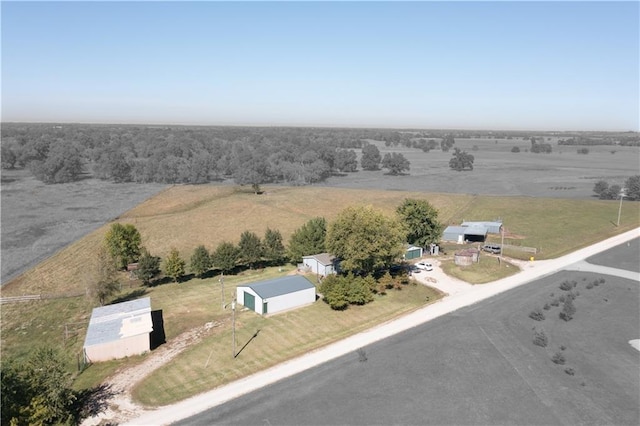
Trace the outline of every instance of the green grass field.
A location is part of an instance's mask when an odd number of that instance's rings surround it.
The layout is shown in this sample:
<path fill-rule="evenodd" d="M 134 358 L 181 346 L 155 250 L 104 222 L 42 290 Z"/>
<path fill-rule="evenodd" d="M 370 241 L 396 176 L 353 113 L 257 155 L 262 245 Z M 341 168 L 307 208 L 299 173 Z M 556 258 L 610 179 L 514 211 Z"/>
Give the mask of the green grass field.
<path fill-rule="evenodd" d="M 213 250 L 221 241 L 237 242 L 245 229 L 262 236 L 267 227 L 280 230 L 286 242 L 294 230 L 313 217 L 324 216 L 329 222 L 344 208 L 351 205 L 371 205 L 389 214 L 407 197 L 426 199 L 440 211 L 440 219 L 445 224 L 456 224 L 463 220 L 490 220 L 502 217 L 512 239 L 504 242 L 540 248 L 537 258 L 556 257 L 640 225 L 640 203 L 625 202 L 620 227 L 615 227 L 619 203 L 611 201 L 479 196 L 455 194 L 429 194 L 414 192 L 361 190 L 314 187 L 265 187 L 263 195 L 256 195 L 241 188 L 228 186 L 203 185 L 199 186 L 175 186 L 148 200 L 121 217 L 120 221 L 134 224 L 141 232 L 144 245 L 155 255 L 164 256 L 175 246 L 186 260 L 197 245 L 202 244 Z M 265 363 L 278 362 L 297 353 L 288 342 L 296 342 L 293 347 L 317 347 L 360 329 L 353 325 L 367 327 L 426 303 L 423 295 L 417 294 L 413 300 L 408 291 L 401 294 L 410 298 L 396 304 L 391 297 L 361 310 L 375 309 L 365 319 L 357 317 L 360 309 L 350 309 L 331 320 L 339 325 L 343 321 L 349 325 L 317 334 L 306 331 L 310 323 L 292 330 L 283 325 L 284 334 L 278 340 L 281 346 L 253 354 L 263 336 L 269 336 L 269 328 L 292 315 L 318 315 L 317 320 L 333 313 L 321 303 L 284 316 L 266 320 L 245 315 L 240 319 L 244 332 L 253 335 L 261 320 L 269 323 L 244 353 L 257 358 L 241 368 L 225 366 L 222 377 L 195 380 L 197 362 L 193 362 L 194 373 L 173 373 L 193 378 L 193 389 L 187 389 L 179 379 L 163 378 L 168 382 L 175 381 L 176 394 L 185 395 L 216 385 L 264 367 L 257 359 L 262 357 Z M 2 305 L 2 356 L 22 356 L 38 344 L 62 348 L 68 355 L 69 369 L 74 368 L 84 340 L 84 328 L 95 305 L 85 297 Z M 153 309 L 163 309 L 168 341 L 187 330 L 211 321 L 228 324 L 228 312 L 222 311 L 217 277 L 147 288 L 128 287 L 129 281 L 124 277 L 121 297 L 146 295 L 151 297 Z M 109 223 L 63 249 L 31 270 L 2 287 L 2 296 L 29 294 L 54 294 L 85 291 L 91 280 L 90 272 Z M 229 289 L 240 283 L 265 279 L 280 273 L 276 270 L 247 271 L 244 275 L 225 279 Z M 115 362 L 112 367 L 92 367 L 79 377 L 80 383 L 95 384 L 121 364 Z M 142 384 L 136 394 L 144 403 L 157 404 L 176 398 L 170 395 L 152 397 L 143 391 L 148 385 Z M 165 369 L 169 372 L 185 368 L 180 359 L 188 356 L 203 357 L 195 346 Z M 212 349 L 214 340 L 227 341 L 228 326 L 216 330 L 220 337 L 208 337 L 207 344 Z M 226 363 L 224 355 L 216 365 Z"/>

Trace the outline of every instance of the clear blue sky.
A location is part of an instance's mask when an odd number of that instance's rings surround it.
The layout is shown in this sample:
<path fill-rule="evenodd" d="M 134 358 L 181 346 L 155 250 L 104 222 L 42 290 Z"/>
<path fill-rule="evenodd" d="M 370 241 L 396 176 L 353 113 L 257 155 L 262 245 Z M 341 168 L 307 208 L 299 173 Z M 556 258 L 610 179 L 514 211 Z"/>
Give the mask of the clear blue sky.
<path fill-rule="evenodd" d="M 640 130 L 639 2 L 403 2 L 189 2 L 56 2 L 30 3 L 2 1 L 2 121 L 264 125 L 562 130 Z"/>

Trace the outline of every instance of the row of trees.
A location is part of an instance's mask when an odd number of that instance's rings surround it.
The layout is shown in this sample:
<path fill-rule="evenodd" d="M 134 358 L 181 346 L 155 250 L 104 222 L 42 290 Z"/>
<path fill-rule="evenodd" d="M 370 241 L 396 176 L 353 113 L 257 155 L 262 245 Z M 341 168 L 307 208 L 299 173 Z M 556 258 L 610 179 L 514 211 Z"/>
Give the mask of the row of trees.
<path fill-rule="evenodd" d="M 188 267 L 195 276 L 202 277 L 214 268 L 224 273 L 230 273 L 239 266 L 252 268 L 259 264 L 281 265 L 285 262 L 300 263 L 303 256 L 316 254 L 328 251 L 341 259 L 341 269 L 364 275 L 389 267 L 402 257 L 405 243 L 427 247 L 430 243 L 439 241 L 443 227 L 438 221 L 438 211 L 425 200 L 407 199 L 396 210 L 396 215 L 389 217 L 370 206 L 345 208 L 330 225 L 321 217 L 313 218 L 293 232 L 286 248 L 279 230 L 267 229 L 262 239 L 253 232 L 244 230 L 237 245 L 230 242 L 221 242 L 211 253 L 202 244 L 194 249 Z M 177 282 L 187 273 L 187 263 L 174 248 L 164 260 L 152 254 L 142 246 L 140 234 L 133 225 L 114 223 L 105 235 L 104 247 L 99 264 L 99 272 L 95 280 L 95 294 L 101 305 L 118 290 L 117 270 L 126 269 L 127 265 L 137 262 L 136 276 L 146 284 L 150 284 L 161 273 Z"/>
<path fill-rule="evenodd" d="M 2 168 L 27 167 L 39 179 L 47 183 L 60 183 L 78 180 L 84 173 L 91 173 L 98 178 L 118 182 L 202 183 L 231 178 L 237 183 L 250 185 L 275 182 L 302 185 L 320 181 L 334 174 L 355 172 L 358 168 L 356 149 L 360 149 L 375 135 L 386 132 L 362 129 L 251 128 L 65 125 L 65 126 L 8 124 L 2 127 Z M 366 170 L 378 170 L 383 158 L 366 158 L 360 166 Z"/>
<path fill-rule="evenodd" d="M 628 200 L 640 200 L 640 175 L 635 175 L 626 179 L 624 187 L 617 184 L 610 185 L 607 181 L 600 180 L 595 183 L 593 191 L 600 199 L 607 200 L 611 200 L 619 198 L 623 188 L 625 196 Z"/>

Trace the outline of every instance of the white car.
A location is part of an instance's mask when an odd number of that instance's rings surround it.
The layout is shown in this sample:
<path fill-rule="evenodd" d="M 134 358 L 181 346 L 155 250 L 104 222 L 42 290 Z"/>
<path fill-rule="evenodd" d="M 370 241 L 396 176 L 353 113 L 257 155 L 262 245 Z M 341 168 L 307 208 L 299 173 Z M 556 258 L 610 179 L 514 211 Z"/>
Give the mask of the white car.
<path fill-rule="evenodd" d="M 425 262 L 420 262 L 415 264 L 415 267 L 422 270 L 428 271 L 432 271 L 433 269 L 433 267 L 431 263 Z"/>

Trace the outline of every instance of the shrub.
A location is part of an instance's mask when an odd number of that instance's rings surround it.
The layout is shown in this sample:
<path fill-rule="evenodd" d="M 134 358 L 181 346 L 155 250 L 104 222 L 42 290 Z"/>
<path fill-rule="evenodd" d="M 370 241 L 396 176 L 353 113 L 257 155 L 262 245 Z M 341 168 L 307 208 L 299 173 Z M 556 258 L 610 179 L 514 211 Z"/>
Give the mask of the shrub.
<path fill-rule="evenodd" d="M 593 282 L 593 286 L 599 286 L 600 283 L 599 280 L 594 280 Z"/>
<path fill-rule="evenodd" d="M 552 362 L 553 362 L 556 364 L 561 365 L 565 364 L 565 359 L 564 355 L 560 352 L 556 352 L 553 356 L 552 358 Z"/>
<path fill-rule="evenodd" d="M 513 148 L 512 146 L 511 152 L 514 153 L 518 153 L 520 152 L 520 148 L 518 146 L 514 146 Z"/>
<path fill-rule="evenodd" d="M 539 330 L 541 331 L 535 331 L 534 333 L 533 344 L 542 347 L 546 347 L 548 343 L 548 339 L 545 333 L 544 334 L 544 330 Z"/>
<path fill-rule="evenodd" d="M 567 368 L 563 371 L 565 371 L 565 373 L 571 376 L 573 376 L 575 374 L 575 370 L 572 368 Z M 582 381 L 581 386 L 585 386 L 586 385 L 584 381 L 583 383 Z"/>
<path fill-rule="evenodd" d="M 545 303 L 545 305 L 543 307 L 544 310 L 549 310 L 551 308 L 549 303 Z"/>
<path fill-rule="evenodd" d="M 551 303 L 551 305 L 555 307 L 559 306 L 559 301 L 558 299 L 554 299 Z"/>
<path fill-rule="evenodd" d="M 545 317 L 541 310 L 539 309 L 535 309 L 530 312 L 529 317 L 537 321 L 541 321 L 545 319 Z"/>
<path fill-rule="evenodd" d="M 568 291 L 572 289 L 573 287 L 573 286 L 571 282 L 567 280 L 566 280 L 562 282 L 559 287 L 561 290 Z"/>
<path fill-rule="evenodd" d="M 559 315 L 562 320 L 566 321 L 570 321 L 573 317 L 576 311 L 576 309 L 571 299 L 567 299 L 564 303 L 563 308 Z"/>
<path fill-rule="evenodd" d="M 564 303 L 566 299 L 567 298 L 563 295 L 558 298 L 558 299 L 560 303 Z"/>
<path fill-rule="evenodd" d="M 589 149 L 587 148 L 581 148 L 577 149 L 577 151 L 578 154 L 583 154 L 585 155 L 589 153 Z"/>
<path fill-rule="evenodd" d="M 566 351 L 566 346 L 565 345 L 561 345 L 560 348 L 560 350 L 564 351 L 565 349 Z"/>
<path fill-rule="evenodd" d="M 587 289 L 592 289 L 594 286 L 594 284 L 592 283 L 588 283 L 586 286 Z"/>
<path fill-rule="evenodd" d="M 601 276 L 598 280 L 599 284 L 603 284 L 605 283 L 605 279 L 602 277 Z"/>

